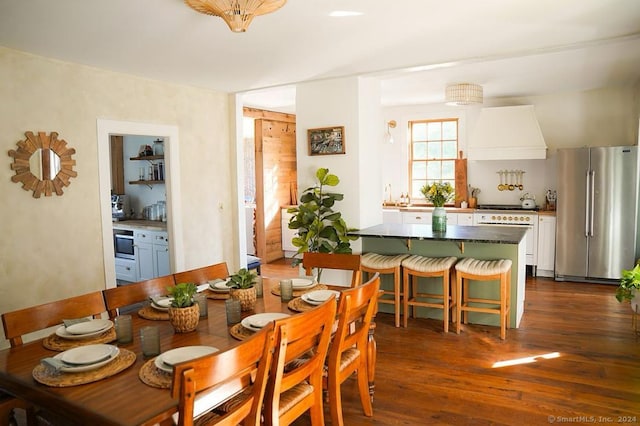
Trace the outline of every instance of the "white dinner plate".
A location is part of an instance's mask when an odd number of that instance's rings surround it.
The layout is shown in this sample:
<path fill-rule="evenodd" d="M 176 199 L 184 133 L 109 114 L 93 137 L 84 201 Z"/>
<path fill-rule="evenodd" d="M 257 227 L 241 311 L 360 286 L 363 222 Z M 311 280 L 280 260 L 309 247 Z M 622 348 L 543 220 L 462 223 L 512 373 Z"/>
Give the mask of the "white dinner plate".
<path fill-rule="evenodd" d="M 301 297 L 305 302 L 315 305 L 319 305 L 323 303 L 327 300 L 334 294 L 337 300 L 340 295 L 340 291 L 330 290 L 318 290 L 303 294 Z"/>
<path fill-rule="evenodd" d="M 119 348 L 113 345 L 98 344 L 82 346 L 65 351 L 53 357 L 69 365 L 61 367 L 59 371 L 66 372 L 81 372 L 93 370 L 105 365 L 114 360 L 119 355 Z"/>
<path fill-rule="evenodd" d="M 164 311 L 168 311 L 169 308 L 173 299 L 172 297 L 159 297 L 152 299 L 150 306 L 155 309 L 157 310 Z"/>
<path fill-rule="evenodd" d="M 210 289 L 216 292 L 229 292 L 230 288 L 230 287 L 227 286 L 227 280 L 222 280 L 224 281 L 213 281 L 209 283 L 209 285 Z"/>
<path fill-rule="evenodd" d="M 105 322 L 105 327 L 96 331 L 88 333 L 82 334 L 73 334 L 68 332 L 66 327 L 63 325 L 56 329 L 55 334 L 60 337 L 66 339 L 72 340 L 76 340 L 83 339 L 95 336 L 103 333 L 113 327 L 113 322 L 109 320 L 103 320 L 107 322 Z"/>
<path fill-rule="evenodd" d="M 253 331 L 258 331 L 271 321 L 278 319 L 283 318 L 290 316 L 289 314 L 283 313 L 261 313 L 259 314 L 255 314 L 242 319 L 241 323 L 243 327 Z"/>
<path fill-rule="evenodd" d="M 106 330 L 108 328 L 112 325 L 112 321 L 105 319 L 92 319 L 92 320 L 76 323 L 72 325 L 66 327 L 66 332 L 72 334 L 77 335 L 81 335 L 93 333 Z"/>
<path fill-rule="evenodd" d="M 166 351 L 155 358 L 154 363 L 157 368 L 168 373 L 173 373 L 173 365 L 182 362 L 197 358 L 206 355 L 217 352 L 217 348 L 209 346 L 186 346 Z"/>
<path fill-rule="evenodd" d="M 295 278 L 291 279 L 292 283 L 292 287 L 295 289 L 305 289 L 310 288 L 316 285 L 315 281 L 313 277 L 298 277 L 300 278 Z"/>

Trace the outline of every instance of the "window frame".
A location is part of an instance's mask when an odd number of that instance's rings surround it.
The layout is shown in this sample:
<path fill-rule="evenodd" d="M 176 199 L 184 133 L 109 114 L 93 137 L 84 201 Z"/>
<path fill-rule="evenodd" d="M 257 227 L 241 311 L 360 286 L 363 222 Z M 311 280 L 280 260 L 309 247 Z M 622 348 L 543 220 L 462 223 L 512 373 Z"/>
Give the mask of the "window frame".
<path fill-rule="evenodd" d="M 409 142 L 408 169 L 408 194 L 410 195 L 412 204 L 429 206 L 433 204 L 428 203 L 421 194 L 417 197 L 418 202 L 416 202 L 416 195 L 411 192 L 414 184 L 414 175 L 413 177 L 414 162 L 425 162 L 428 167 L 428 163 L 436 161 L 442 163 L 444 161 L 453 161 L 453 179 L 437 180 L 439 181 L 450 182 L 455 189 L 457 176 L 455 161 L 458 157 L 460 139 L 459 135 L 460 129 L 460 119 L 455 117 L 449 118 L 408 120 L 408 138 Z M 414 137 L 413 126 L 416 124 L 440 123 L 441 125 L 446 122 L 455 122 L 456 127 L 455 146 L 455 152 L 453 157 L 443 157 L 432 159 L 426 159 L 414 160 Z M 426 140 L 420 140 L 417 142 L 434 142 L 439 141 L 441 144 L 445 141 L 449 141 L 453 139 L 444 139 L 442 133 L 439 140 L 429 140 L 428 134 Z M 454 200 L 444 205 L 449 207 L 454 206 L 456 197 L 454 196 Z"/>

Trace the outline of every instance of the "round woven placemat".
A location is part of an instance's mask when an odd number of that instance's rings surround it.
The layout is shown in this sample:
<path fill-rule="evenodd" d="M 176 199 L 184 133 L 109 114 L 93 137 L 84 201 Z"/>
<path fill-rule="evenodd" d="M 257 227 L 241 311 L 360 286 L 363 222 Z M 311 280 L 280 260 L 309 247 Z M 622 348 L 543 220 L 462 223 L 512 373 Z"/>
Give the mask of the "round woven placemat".
<path fill-rule="evenodd" d="M 150 306 L 146 306 L 138 311 L 138 315 L 142 318 L 150 320 L 169 320 L 169 316 L 168 312 L 162 311 L 155 309 Z"/>
<path fill-rule="evenodd" d="M 229 329 L 229 334 L 230 332 L 231 336 L 238 340 L 244 340 L 253 335 L 255 332 L 246 328 L 240 323 L 239 323 L 234 325 Z"/>
<path fill-rule="evenodd" d="M 67 387 L 90 383 L 112 376 L 122 371 L 132 365 L 136 359 L 135 353 L 126 349 L 121 348 L 118 356 L 111 362 L 99 368 L 90 371 L 73 373 L 57 372 L 53 369 L 40 364 L 33 369 L 32 375 L 35 380 L 45 385 L 55 387 Z"/>
<path fill-rule="evenodd" d="M 308 303 L 304 301 L 301 297 L 296 297 L 298 298 L 293 299 L 287 304 L 288 308 L 294 311 L 298 312 L 302 312 L 306 311 L 315 307 L 315 306 Z"/>
<path fill-rule="evenodd" d="M 208 299 L 221 300 L 225 300 L 229 298 L 230 296 L 229 292 L 217 292 L 206 290 L 206 294 Z"/>
<path fill-rule="evenodd" d="M 54 333 L 43 339 L 43 346 L 49 350 L 60 351 L 64 351 L 76 347 L 90 344 L 107 343 L 112 342 L 116 340 L 116 335 L 115 328 L 111 327 L 110 329 L 98 335 L 85 339 L 80 339 L 74 340 L 62 338 Z"/>
<path fill-rule="evenodd" d="M 167 389 L 171 387 L 172 379 L 172 374 L 159 369 L 155 365 L 155 357 L 148 360 L 140 369 L 138 374 L 141 381 L 147 385 L 153 387 L 158 388 Z"/>
<path fill-rule="evenodd" d="M 311 291 L 321 290 L 325 290 L 329 288 L 326 285 L 322 284 L 318 284 L 314 286 L 307 289 L 297 290 L 293 290 L 293 295 L 294 297 L 298 297 L 302 295 Z M 280 290 L 280 284 L 278 283 L 273 287 L 271 291 L 273 295 L 279 296 L 281 295 Z"/>

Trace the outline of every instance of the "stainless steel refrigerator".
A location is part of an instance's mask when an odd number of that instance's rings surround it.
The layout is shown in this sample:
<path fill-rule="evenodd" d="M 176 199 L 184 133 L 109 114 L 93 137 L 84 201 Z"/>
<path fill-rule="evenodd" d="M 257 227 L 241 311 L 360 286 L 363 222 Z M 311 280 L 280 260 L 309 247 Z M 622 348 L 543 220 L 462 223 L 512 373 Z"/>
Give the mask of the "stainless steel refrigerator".
<path fill-rule="evenodd" d="M 634 146 L 619 146 L 570 149 L 558 149 L 557 168 L 558 172 L 556 246 L 556 280 L 568 280 L 594 282 L 605 282 L 620 279 L 622 270 L 631 268 L 635 265 L 638 234 L 638 148 Z"/>

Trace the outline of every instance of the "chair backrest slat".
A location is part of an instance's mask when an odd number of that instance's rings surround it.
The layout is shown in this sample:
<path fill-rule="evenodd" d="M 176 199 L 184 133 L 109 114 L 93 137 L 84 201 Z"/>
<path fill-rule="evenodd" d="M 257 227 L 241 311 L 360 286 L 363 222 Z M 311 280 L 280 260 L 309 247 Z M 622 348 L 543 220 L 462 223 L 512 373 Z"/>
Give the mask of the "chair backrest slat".
<path fill-rule="evenodd" d="M 104 290 L 103 292 L 106 305 L 111 319 L 118 315 L 117 309 L 137 303 L 143 302 L 154 296 L 166 295 L 168 292 L 167 288 L 175 285 L 173 274 L 131 284 L 124 285 Z"/>
<path fill-rule="evenodd" d="M 352 271 L 351 287 L 355 287 L 361 284 L 361 255 L 347 254 L 318 253 L 316 252 L 305 252 L 303 255 L 303 266 L 305 269 L 307 275 L 312 275 L 312 268 L 328 269 Z"/>
<path fill-rule="evenodd" d="M 228 268 L 226 262 L 223 262 L 215 264 L 173 274 L 174 278 L 176 284 L 183 283 L 187 283 L 202 284 L 214 279 L 223 279 L 229 276 Z"/>
<path fill-rule="evenodd" d="M 106 310 L 105 304 L 102 292 L 98 291 L 57 301 L 47 303 L 2 314 L 2 319 L 5 336 L 10 342 L 12 347 L 23 345 L 22 336 L 29 333 L 45 329 L 63 323 L 63 319 L 72 319 L 92 316 L 96 318 L 100 317 Z"/>

